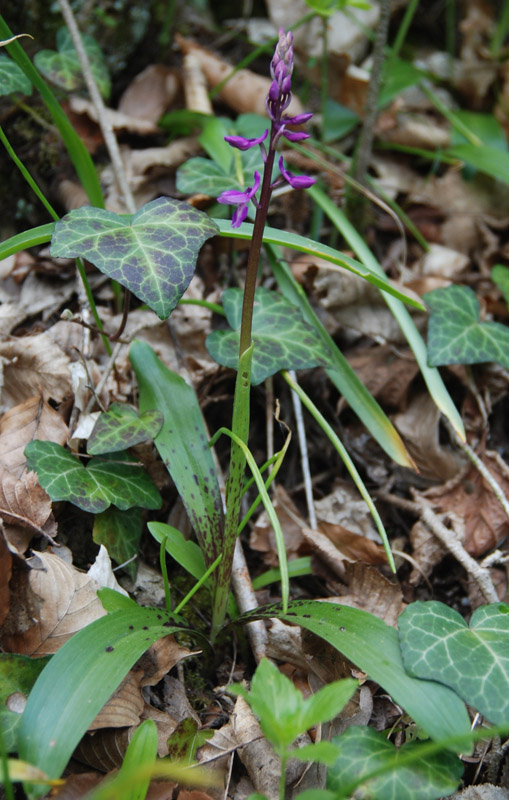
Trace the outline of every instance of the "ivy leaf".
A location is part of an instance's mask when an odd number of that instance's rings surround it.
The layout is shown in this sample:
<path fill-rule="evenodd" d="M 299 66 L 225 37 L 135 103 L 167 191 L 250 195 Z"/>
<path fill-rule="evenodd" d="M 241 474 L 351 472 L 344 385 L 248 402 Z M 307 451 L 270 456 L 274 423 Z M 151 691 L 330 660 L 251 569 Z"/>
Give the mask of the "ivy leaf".
<path fill-rule="evenodd" d="M 17 734 L 24 703 L 32 687 L 40 673 L 52 657 L 32 658 L 16 654 L 0 653 L 0 724 L 3 736 L 3 745 L 7 753 L 15 751 Z"/>
<path fill-rule="evenodd" d="M 24 448 L 28 464 L 28 468 L 37 472 L 40 483 L 53 501 L 68 500 L 83 510 L 94 513 L 99 513 L 107 509 L 112 502 L 122 510 L 137 506 L 153 509 L 159 509 L 162 502 L 158 491 L 145 471 L 134 463 L 125 463 L 133 460 L 129 454 L 122 452 L 109 457 L 91 459 L 86 468 L 80 460 L 63 447 L 53 442 L 33 440 Z"/>
<path fill-rule="evenodd" d="M 216 224 L 204 213 L 181 201 L 161 197 L 145 205 L 130 218 L 97 208 L 86 206 L 72 211 L 56 223 L 51 246 L 51 255 L 59 257 L 83 257 L 90 261 L 101 271 L 124 286 L 145 303 L 162 319 L 167 318 L 186 289 L 194 273 L 197 255 L 204 242 L 219 232 Z"/>
<path fill-rule="evenodd" d="M 318 366 L 326 366 L 329 360 L 327 352 L 319 336 L 314 329 L 304 321 L 298 309 L 281 295 L 260 287 L 255 293 L 255 301 L 253 313 L 252 338 L 255 345 L 252 362 L 251 383 L 255 385 L 282 369 L 302 369 Z M 239 349 L 239 332 L 241 320 L 243 291 L 235 288 L 225 290 L 222 298 L 226 316 L 233 331 L 214 331 L 206 338 L 206 346 L 212 357 L 222 366 L 237 368 Z"/>
<path fill-rule="evenodd" d="M 479 322 L 480 305 L 474 292 L 470 287 L 460 286 L 450 286 L 445 288 L 437 289 L 422 295 L 431 312 L 428 327 L 428 362 L 431 367 L 449 364 L 470 364 L 494 361 L 509 369 L 509 328 L 496 322 Z"/>
<path fill-rule="evenodd" d="M 100 455 L 126 449 L 146 440 L 153 439 L 158 434 L 163 423 L 163 414 L 156 410 L 147 411 L 140 415 L 132 407 L 118 403 L 112 403 L 108 412 L 100 414 L 89 437 L 87 444 L 87 452 L 92 455 Z"/>
<path fill-rule="evenodd" d="M 142 509 L 138 507 L 131 508 L 127 511 L 123 511 L 113 506 L 111 506 L 104 511 L 94 516 L 93 535 L 94 542 L 99 545 L 103 544 L 107 548 L 109 556 L 118 564 L 123 564 L 138 553 L 138 547 L 143 528 L 143 522 Z M 135 580 L 137 569 L 136 560 L 124 566 L 131 579 Z"/>
<path fill-rule="evenodd" d="M 205 194 L 211 197 L 216 197 L 224 191 L 233 189 L 243 191 L 253 183 L 253 174 L 255 170 L 262 171 L 264 166 L 259 148 L 256 147 L 246 151 L 236 151 L 240 157 L 241 179 L 235 170 L 235 158 L 232 162 L 230 170 L 226 171 L 214 161 L 201 157 L 191 158 L 177 169 L 177 189 L 185 194 L 200 193 Z"/>
<path fill-rule="evenodd" d="M 327 788 L 337 792 L 359 784 L 359 778 L 387 765 L 388 771 L 370 780 L 356 796 L 381 800 L 433 800 L 451 794 L 458 786 L 463 770 L 462 762 L 453 754 L 446 751 L 431 755 L 422 754 L 411 764 L 393 764 L 394 760 L 419 751 L 424 745 L 417 743 L 410 743 L 397 750 L 384 734 L 377 733 L 372 728 L 352 726 L 339 737 L 334 737 L 332 742 L 338 746 L 339 757 L 335 764 L 328 769 Z M 351 791 L 346 794 L 340 794 L 341 797 L 351 796 Z"/>
<path fill-rule="evenodd" d="M 5 54 L 0 53 L 0 96 L 6 95 L 15 92 L 19 92 L 25 95 L 30 95 L 32 92 L 32 84 L 20 67 Z"/>
<path fill-rule="evenodd" d="M 70 34 L 67 28 L 63 27 L 58 30 L 56 38 L 57 42 L 57 51 L 49 50 L 41 50 L 34 56 L 34 62 L 39 71 L 55 84 L 68 91 L 74 90 L 85 86 L 80 62 Z M 107 64 L 100 47 L 93 37 L 82 34 L 81 38 L 89 59 L 92 73 L 94 78 L 103 97 L 108 99 L 111 89 L 111 84 Z"/>
<path fill-rule="evenodd" d="M 402 655 L 405 668 L 412 676 L 440 682 L 453 689 L 457 694 L 494 724 L 506 724 L 509 717 L 509 604 L 500 603 L 483 606 L 477 609 L 471 617 L 470 628 L 459 613 L 438 601 L 411 603 L 400 616 L 398 622 Z"/>

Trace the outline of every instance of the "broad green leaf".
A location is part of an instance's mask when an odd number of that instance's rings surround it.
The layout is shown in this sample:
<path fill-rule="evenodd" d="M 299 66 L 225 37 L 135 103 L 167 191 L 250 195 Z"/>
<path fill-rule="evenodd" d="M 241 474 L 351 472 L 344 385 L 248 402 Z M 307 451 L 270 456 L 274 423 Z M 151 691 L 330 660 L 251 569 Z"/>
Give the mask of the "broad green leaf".
<path fill-rule="evenodd" d="M 100 209 L 87 206 L 72 211 L 56 224 L 52 239 L 51 252 L 53 256 L 86 258 L 104 273 L 124 286 L 145 303 L 162 319 L 167 318 L 186 289 L 193 275 L 198 251 L 206 240 L 217 233 L 217 226 L 206 214 L 181 201 L 160 197 L 144 206 L 130 218 Z"/>
<path fill-rule="evenodd" d="M 470 287 L 453 285 L 448 287 L 434 290 L 422 296 L 431 311 L 428 326 L 428 340 L 429 362 L 431 366 L 451 364 L 471 364 L 495 361 L 509 368 L 509 328 L 497 322 L 479 322 L 480 306 L 474 291 Z"/>
<path fill-rule="evenodd" d="M 407 309 L 387 292 L 382 295 L 384 299 L 399 325 L 415 357 L 430 394 L 433 400 L 439 409 L 447 418 L 460 437 L 464 442 L 465 436 L 463 421 L 450 396 L 437 369 L 429 366 L 426 346 L 414 322 Z M 312 197 L 323 209 L 357 255 L 371 270 L 379 274 L 384 275 L 383 269 L 363 239 L 357 232 L 343 213 L 320 188 L 315 185 L 308 190 Z"/>
<path fill-rule="evenodd" d="M 44 76 L 65 90 L 71 91 L 85 86 L 80 62 L 70 34 L 67 28 L 63 27 L 57 31 L 57 51 L 49 50 L 41 50 L 35 55 L 34 62 L 36 66 Z M 103 97 L 108 99 L 111 89 L 111 84 L 107 64 L 98 43 L 90 35 L 82 34 L 81 36 L 83 45 L 87 53 L 93 76 Z"/>
<path fill-rule="evenodd" d="M 509 309 L 509 269 L 507 266 L 500 264 L 493 265 L 491 272 L 491 278 L 501 292 Z"/>
<path fill-rule="evenodd" d="M 200 143 L 214 164 L 219 166 L 225 173 L 229 172 L 234 157 L 232 147 L 226 142 L 224 137 L 228 134 L 231 121 L 223 119 L 212 114 L 206 116 L 203 124 L 203 128 L 199 138 Z"/>
<path fill-rule="evenodd" d="M 358 609 L 326 602 L 302 600 L 290 603 L 286 614 L 279 605 L 268 606 L 240 617 L 241 623 L 253 618 L 267 618 L 276 617 L 301 626 L 321 637 L 342 653 L 387 691 L 398 704 L 433 738 L 438 740 L 461 734 L 468 734 L 470 729 L 469 718 L 463 703 L 456 693 L 437 682 L 420 680 L 408 675 L 403 665 L 397 631 L 373 615 Z"/>
<path fill-rule="evenodd" d="M 35 440 L 29 443 L 24 450 L 29 468 L 37 472 L 40 483 L 53 501 L 68 500 L 87 512 L 98 513 L 107 509 L 111 503 L 123 510 L 137 506 L 153 509 L 159 509 L 162 501 L 159 493 L 148 474 L 134 462 L 130 455 L 122 452 L 109 457 L 91 459 L 85 467 L 79 459 L 63 447 L 53 442 Z"/>
<path fill-rule="evenodd" d="M 23 704 L 41 671 L 49 662 L 51 657 L 37 658 L 29 658 L 23 655 L 0 653 L 0 725 L 3 737 L 3 744 L 7 753 L 16 751 L 17 734 L 21 720 L 21 713 Z"/>
<path fill-rule="evenodd" d="M 320 337 L 313 328 L 304 321 L 298 309 L 281 295 L 261 287 L 255 291 L 252 326 L 252 340 L 255 344 L 251 367 L 251 384 L 256 385 L 262 382 L 268 377 L 283 369 L 303 369 L 319 366 L 325 366 L 330 360 Z M 222 300 L 227 319 L 233 331 L 217 330 L 207 336 L 206 345 L 210 354 L 219 364 L 236 369 L 238 364 L 240 331 L 243 296 L 242 289 L 232 288 L 224 291 Z"/>
<path fill-rule="evenodd" d="M 79 136 L 75 131 L 52 91 L 39 72 L 34 66 L 18 41 L 13 41 L 5 47 L 8 53 L 23 71 L 34 87 L 38 90 L 52 117 L 62 137 L 78 176 L 88 196 L 90 203 L 99 207 L 104 207 L 104 199 L 95 167 L 91 157 Z M 12 32 L 0 13 L 0 39 L 6 39 L 12 37 Z"/>
<path fill-rule="evenodd" d="M 337 747 L 339 756 L 335 764 L 328 769 L 327 788 L 338 792 L 340 797 L 349 797 L 351 793 L 343 794 L 345 790 L 359 784 L 360 779 L 376 770 L 387 767 L 387 771 L 363 784 L 361 790 L 355 793 L 355 797 L 372 798 L 379 800 L 435 800 L 452 793 L 458 787 L 464 766 L 458 757 L 448 751 L 432 755 L 423 755 L 411 765 L 398 764 L 398 758 L 422 748 L 422 744 L 412 743 L 402 746 L 398 751 L 383 733 L 379 733 L 368 727 L 352 726 L 339 737 L 335 737 L 332 741 Z"/>
<path fill-rule="evenodd" d="M 379 107 L 383 107 L 387 105 L 398 95 L 405 89 L 416 84 L 427 76 L 425 72 L 409 62 L 396 57 L 386 58 L 384 65 L 382 81 L 382 86 L 378 102 Z"/>
<path fill-rule="evenodd" d="M 32 92 L 32 84 L 20 67 L 5 54 L 0 53 L 0 96 L 6 95 L 15 92 L 19 92 L 25 95 L 30 95 Z"/>
<path fill-rule="evenodd" d="M 455 110 L 454 115 L 464 126 L 482 142 L 481 147 L 489 146 L 506 152 L 508 148 L 507 141 L 503 127 L 493 114 L 482 113 L 464 110 Z M 456 127 L 453 127 L 451 133 L 451 146 L 453 147 L 459 144 L 464 144 L 467 140 Z"/>
<path fill-rule="evenodd" d="M 322 133 L 324 142 L 328 143 L 340 140 L 356 127 L 360 121 L 359 115 L 350 109 L 335 101 L 328 97 L 325 104 L 325 109 Z"/>
<path fill-rule="evenodd" d="M 201 579 L 205 572 L 206 568 L 202 552 L 197 543 L 191 540 L 186 539 L 181 532 L 172 526 L 165 523 L 153 521 L 149 522 L 147 526 L 150 532 L 160 544 L 165 537 L 166 541 L 165 548 L 169 555 L 197 580 Z"/>
<path fill-rule="evenodd" d="M 338 748 L 331 741 L 323 740 L 309 745 L 304 745 L 303 747 L 295 748 L 291 751 L 292 758 L 296 758 L 303 761 L 312 761 L 321 763 L 330 766 L 336 762 L 338 755 Z"/>
<path fill-rule="evenodd" d="M 480 712 L 492 723 L 502 725 L 509 721 L 509 605 L 505 603 L 492 604 L 478 608 L 471 617 L 470 628 L 459 613 L 439 601 L 411 603 L 399 618 L 400 640 L 404 664 L 409 673 L 419 678 L 436 680 L 450 687 L 470 705 Z"/>
<path fill-rule="evenodd" d="M 92 455 L 100 455 L 126 449 L 144 441 L 155 438 L 163 423 L 163 416 L 159 411 L 151 410 L 139 415 L 136 410 L 126 404 L 112 403 L 108 412 L 101 413 L 96 422 L 87 443 L 87 452 Z"/>
<path fill-rule="evenodd" d="M 41 244 L 45 244 L 50 241 L 56 223 L 49 223 L 44 225 L 36 227 L 15 235 L 0 243 L 0 260 L 4 259 L 13 254 L 21 250 Z"/>
<path fill-rule="evenodd" d="M 351 679 L 337 681 L 322 688 L 312 697 L 305 699 L 302 694 L 286 676 L 269 659 L 262 659 L 253 676 L 249 693 L 241 684 L 229 688 L 234 692 L 243 696 L 259 719 L 261 727 L 265 735 L 281 755 L 299 735 L 314 725 L 331 720 L 339 713 L 354 693 L 358 683 Z"/>
<path fill-rule="evenodd" d="M 94 718 L 118 686 L 134 663 L 154 641 L 181 630 L 191 637 L 198 636 L 183 620 L 160 609 L 136 607 L 125 611 L 118 611 L 95 621 L 72 636 L 52 658 L 47 667 L 43 670 L 30 694 L 22 719 L 18 739 L 18 750 L 20 758 L 40 768 L 50 776 L 56 778 L 61 775 L 74 749 Z M 30 797 L 38 797 L 42 792 L 34 792 Z"/>
<path fill-rule="evenodd" d="M 139 544 L 143 528 L 143 513 L 141 508 L 135 507 L 125 510 L 121 510 L 113 505 L 94 516 L 93 533 L 93 539 L 96 544 L 103 545 L 107 548 L 109 556 L 119 565 L 124 564 L 138 553 Z M 137 571 L 137 561 L 132 561 L 123 567 L 134 581 Z"/>
<path fill-rule="evenodd" d="M 167 741 L 168 749 L 168 756 L 170 760 L 191 764 L 195 759 L 196 751 L 215 734 L 212 730 L 199 730 L 197 721 L 191 717 L 185 717 L 177 726 Z"/>
<path fill-rule="evenodd" d="M 171 475 L 197 536 L 206 566 L 210 566 L 222 552 L 223 530 L 223 516 L 222 501 L 216 472 L 201 411 L 194 390 L 179 376 L 171 371 L 159 360 L 154 352 L 146 343 L 135 341 L 130 347 L 130 359 L 138 380 L 141 411 L 156 409 L 163 413 L 164 423 L 154 442 L 162 459 Z"/>
<path fill-rule="evenodd" d="M 444 151 L 446 155 L 455 157 L 463 161 L 490 176 L 505 183 L 509 183 L 509 152 L 502 152 L 499 148 L 487 145 L 477 146 L 470 143 L 464 143 L 448 148 Z"/>

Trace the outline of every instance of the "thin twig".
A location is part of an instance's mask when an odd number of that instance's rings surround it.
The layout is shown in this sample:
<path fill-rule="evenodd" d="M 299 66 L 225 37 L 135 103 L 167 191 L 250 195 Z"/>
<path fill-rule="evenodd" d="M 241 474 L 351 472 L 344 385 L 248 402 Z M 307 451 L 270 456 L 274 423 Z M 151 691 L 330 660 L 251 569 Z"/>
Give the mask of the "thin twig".
<path fill-rule="evenodd" d="M 98 120 L 105 143 L 109 153 L 115 178 L 124 200 L 127 210 L 131 213 L 135 213 L 136 209 L 135 201 L 128 183 L 118 144 L 113 128 L 108 118 L 107 111 L 92 73 L 89 59 L 83 44 L 79 30 L 72 10 L 68 0 L 59 0 L 60 9 L 70 33 L 75 48 L 77 52 L 84 78 L 92 101 L 97 113 Z"/>
<path fill-rule="evenodd" d="M 296 423 L 299 444 L 301 456 L 301 467 L 303 476 L 310 529 L 316 530 L 317 526 L 317 521 L 312 488 L 312 482 L 309 461 L 306 435 L 302 411 L 302 404 L 300 399 L 296 392 L 291 392 Z M 297 378 L 294 370 L 288 370 L 293 382 L 297 383 Z"/>
<path fill-rule="evenodd" d="M 98 403 L 100 396 L 105 385 L 110 372 L 113 368 L 116 360 L 123 345 L 123 343 L 118 342 L 115 347 L 112 354 L 109 359 L 101 379 L 98 384 L 92 396 L 89 401 L 85 410 L 85 414 L 89 414 L 97 398 Z"/>

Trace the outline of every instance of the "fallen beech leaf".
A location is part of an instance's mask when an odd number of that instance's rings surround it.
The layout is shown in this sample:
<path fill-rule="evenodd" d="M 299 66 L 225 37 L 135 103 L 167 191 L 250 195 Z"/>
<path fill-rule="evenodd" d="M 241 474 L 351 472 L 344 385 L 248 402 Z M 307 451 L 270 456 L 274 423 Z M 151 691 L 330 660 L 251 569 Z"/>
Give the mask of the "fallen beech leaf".
<path fill-rule="evenodd" d="M 26 459 L 24 453 L 25 446 L 34 439 L 52 441 L 64 445 L 68 439 L 69 431 L 67 426 L 61 416 L 46 402 L 39 396 L 34 396 L 13 407 L 0 418 L 0 465 L 20 478 L 26 467 Z"/>
<path fill-rule="evenodd" d="M 36 394 L 42 393 L 44 400 L 51 398 L 60 402 L 71 393 L 71 381 L 69 367 L 69 359 L 51 339 L 47 332 L 0 343 L 0 356 L 4 361 L 4 383 L 2 393 L 2 405 L 5 409 L 33 397 Z"/>
<path fill-rule="evenodd" d="M 265 100 L 272 82 L 269 77 L 265 77 L 246 69 L 241 69 L 232 76 L 218 93 L 217 97 L 239 113 L 256 113 L 266 117 Z M 177 34 L 174 39 L 184 54 L 192 53 L 196 56 L 210 87 L 214 87 L 232 73 L 233 67 L 209 51 L 196 43 Z M 291 116 L 303 113 L 303 107 L 294 94 L 291 103 L 286 111 Z"/>
<path fill-rule="evenodd" d="M 91 731 L 106 728 L 121 728 L 138 725 L 144 706 L 144 702 L 140 688 L 140 680 L 143 674 L 142 670 L 135 669 L 130 671 L 109 700 L 93 721 L 87 730 Z M 121 766 L 117 762 L 114 766 Z"/>
<path fill-rule="evenodd" d="M 105 112 L 106 117 L 114 130 L 121 130 L 125 129 L 133 133 L 141 135 L 150 135 L 158 132 L 158 128 L 156 124 L 150 120 L 128 115 L 106 107 Z M 76 114 L 85 114 L 96 123 L 98 119 L 97 112 L 92 102 L 84 98 L 76 96 L 71 96 L 69 102 L 71 110 Z"/>
<path fill-rule="evenodd" d="M 0 468 L 0 515 L 6 523 L 20 526 L 29 529 L 35 534 L 50 537 L 56 533 L 56 525 L 51 516 L 51 500 L 39 484 L 35 472 L 27 472 L 20 478 Z M 46 526 L 49 520 L 51 525 Z"/>
<path fill-rule="evenodd" d="M 358 562 L 345 564 L 345 580 L 347 587 L 338 599 L 341 604 L 362 609 L 380 618 L 389 625 L 395 626 L 398 618 L 404 607 L 401 589 L 400 585 L 389 580 L 383 575 L 375 567 Z"/>
<path fill-rule="evenodd" d="M 156 125 L 165 111 L 173 104 L 179 89 L 179 78 L 175 71 L 169 67 L 161 64 L 151 64 L 136 76 L 130 83 L 121 96 L 118 105 L 118 111 L 132 118 L 137 118 L 150 121 Z"/>
<path fill-rule="evenodd" d="M 361 536 L 350 531 L 341 525 L 331 523 L 323 521 L 318 524 L 319 530 L 332 542 L 339 552 L 342 557 L 348 561 L 358 561 L 367 564 L 376 565 L 387 563 L 387 558 L 383 546 L 365 536 Z"/>
<path fill-rule="evenodd" d="M 401 411 L 406 407 L 409 389 L 412 382 L 420 370 L 410 350 L 406 348 L 396 351 L 389 345 L 367 346 L 360 348 L 348 355 L 348 361 L 368 390 L 380 403 L 384 408 L 388 407 Z"/>
<path fill-rule="evenodd" d="M 0 531 L 0 627 L 8 615 L 10 604 L 10 595 L 9 582 L 11 578 L 12 561 L 12 557 L 7 544 L 3 531 Z"/>
<path fill-rule="evenodd" d="M 42 564 L 40 569 L 32 569 L 29 574 L 29 583 L 31 591 L 43 601 L 35 624 L 27 630 L 20 629 L 3 636 L 2 645 L 5 651 L 34 656 L 53 654 L 76 632 L 94 620 L 105 615 L 105 611 L 97 596 L 95 581 L 50 552 L 36 554 Z"/>
<path fill-rule="evenodd" d="M 281 525 L 284 537 L 286 554 L 289 559 L 296 557 L 305 540 L 303 533 L 306 523 L 288 494 L 283 487 L 278 485 L 276 491 L 276 496 L 273 501 L 273 505 Z M 252 530 L 250 537 L 250 548 L 263 554 L 264 563 L 268 566 L 278 566 L 278 560 L 273 529 L 264 510 L 259 516 Z"/>
<path fill-rule="evenodd" d="M 457 477 L 439 487 L 434 487 L 423 493 L 424 497 L 431 499 L 438 512 L 452 512 L 463 521 L 465 527 L 464 546 L 470 555 L 475 557 L 483 555 L 486 551 L 496 546 L 509 533 L 509 520 L 502 507 L 489 486 L 474 465 L 469 464 Z M 486 451 L 481 459 L 485 466 L 498 482 L 507 498 L 509 492 L 509 468 L 495 451 Z"/>

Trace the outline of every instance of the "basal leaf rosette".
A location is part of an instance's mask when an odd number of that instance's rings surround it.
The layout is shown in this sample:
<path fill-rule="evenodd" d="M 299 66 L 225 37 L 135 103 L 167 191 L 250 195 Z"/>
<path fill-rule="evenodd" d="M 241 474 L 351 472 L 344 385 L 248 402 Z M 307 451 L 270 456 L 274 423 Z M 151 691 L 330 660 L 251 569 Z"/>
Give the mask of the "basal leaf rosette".
<path fill-rule="evenodd" d="M 198 252 L 206 240 L 218 233 L 217 225 L 205 214 L 182 201 L 161 197 L 145 205 L 130 218 L 90 206 L 86 206 L 72 211 L 56 224 L 51 246 L 51 255 L 58 257 L 82 257 L 93 263 L 99 270 L 125 287 L 146 304 L 162 319 L 167 318 L 187 288 L 194 273 Z"/>
<path fill-rule="evenodd" d="M 251 372 L 251 384 L 256 385 L 282 369 L 303 369 L 328 365 L 328 354 L 319 336 L 313 328 L 304 321 L 298 309 L 281 295 L 260 287 L 256 290 L 253 313 L 252 336 L 255 345 L 253 354 Z M 221 365 L 233 368 L 237 367 L 239 352 L 239 333 L 242 309 L 242 293 L 240 289 L 233 288 L 225 291 L 223 295 L 223 304 L 228 322 L 233 330 L 227 331 L 214 331 L 207 337 L 206 345 L 212 357 Z"/>

